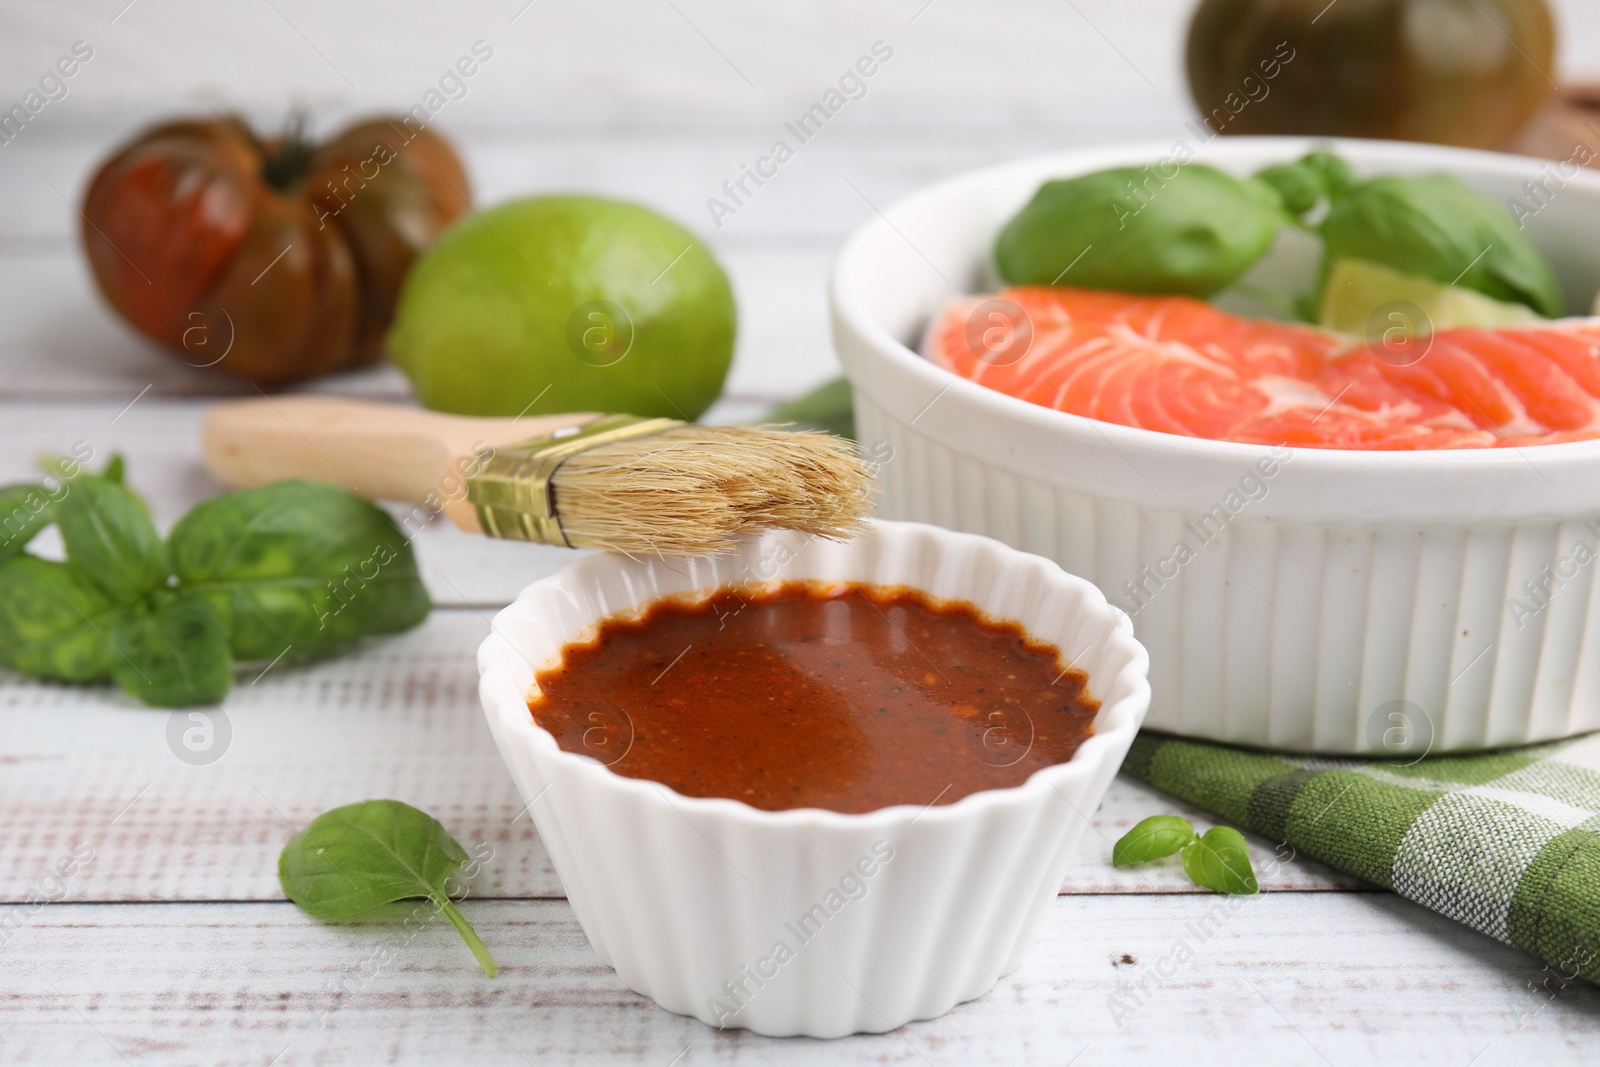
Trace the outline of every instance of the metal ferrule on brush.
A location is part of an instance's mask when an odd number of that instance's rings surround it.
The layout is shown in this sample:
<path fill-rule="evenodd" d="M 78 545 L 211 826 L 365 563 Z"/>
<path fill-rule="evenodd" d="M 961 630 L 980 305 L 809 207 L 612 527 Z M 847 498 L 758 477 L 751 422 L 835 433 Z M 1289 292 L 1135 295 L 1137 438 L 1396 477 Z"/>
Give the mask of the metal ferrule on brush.
<path fill-rule="evenodd" d="M 581 426 L 566 428 L 527 442 L 498 449 L 467 477 L 467 498 L 474 505 L 483 532 L 491 537 L 520 540 L 570 547 L 562 529 L 557 511 L 553 483 L 558 468 L 572 456 L 602 445 L 653 435 L 684 425 L 680 420 L 619 415 L 602 417 Z"/>

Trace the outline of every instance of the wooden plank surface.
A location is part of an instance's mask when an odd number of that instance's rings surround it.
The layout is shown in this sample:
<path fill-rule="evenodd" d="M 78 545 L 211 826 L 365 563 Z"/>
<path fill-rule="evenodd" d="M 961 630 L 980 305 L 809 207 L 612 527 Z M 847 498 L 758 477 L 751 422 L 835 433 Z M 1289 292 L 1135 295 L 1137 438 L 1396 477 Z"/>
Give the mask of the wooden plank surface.
<path fill-rule="evenodd" d="M 490 738 L 476 695 L 475 649 L 488 631 L 487 611 L 438 609 L 423 626 L 405 635 L 371 641 L 354 653 L 310 667 L 278 666 L 255 681 L 246 673 L 222 706 L 206 720 L 140 706 L 109 687 L 68 687 L 8 677 L 0 691 L 0 710 L 8 725 L 0 797 L 9 825 L 0 838 L 0 900 L 23 901 L 73 848 L 92 847 L 94 856 L 68 881 L 64 899 L 79 901 L 277 900 L 276 858 L 295 829 L 328 808 L 372 797 L 401 798 L 436 815 L 465 846 L 488 843 L 501 858 L 490 868 L 481 894 L 509 897 L 556 897 L 562 890 Z M 1195 893 L 1176 865 L 1121 872 L 1109 866 L 1110 843 L 1148 813 L 1184 810 L 1205 826 L 1210 820 L 1132 781 L 1120 780 L 1085 834 L 1065 892 Z M 1263 880 L 1268 890 L 1337 889 L 1359 885 L 1306 860 L 1275 864 L 1273 843 L 1257 840 L 1257 864 L 1273 869 Z M 184 759 L 183 730 L 210 726 L 215 762 L 197 765 Z"/>
<path fill-rule="evenodd" d="M 1357 1064 L 1441 1067 L 1592 1063 L 1600 992 L 1583 982 L 1563 986 L 1524 956 L 1391 896 L 1370 894 L 1269 894 L 1228 909 L 1220 897 L 1062 896 L 1019 969 L 981 999 L 894 1033 L 828 1042 L 766 1039 L 669 1014 L 627 989 L 595 957 L 563 902 L 469 900 L 463 910 L 495 955 L 502 973 L 487 981 L 447 924 L 435 920 L 410 937 L 398 927 L 410 910 L 400 906 L 366 927 L 319 925 L 288 904 L 47 905 L 9 942 L 0 976 L 0 1058 L 9 1063 L 183 1063 L 275 1065 L 370 1063 L 581 1064 L 867 1064 L 966 1065 L 987 1063 L 1118 1064 L 1270 1063 L 1287 1067 Z"/>
<path fill-rule="evenodd" d="M 323 664 L 242 677 L 223 707 L 231 737 L 215 763 L 185 761 L 170 738 L 193 721 L 136 705 L 107 687 L 63 687 L 0 675 L 0 1061 L 23 1063 L 909 1063 L 1386 1063 L 1475 1067 L 1592 1062 L 1600 993 L 1561 981 L 1524 955 L 1304 860 L 1273 864 L 1274 842 L 1252 838 L 1265 889 L 1201 941 L 1193 929 L 1221 904 L 1169 866 L 1123 873 L 1108 866 L 1111 840 L 1158 810 L 1206 817 L 1122 778 L 1093 817 L 1054 911 L 1024 965 L 982 1000 L 896 1034 L 825 1043 L 721 1033 L 654 1008 L 595 961 L 487 734 L 474 692 L 473 653 L 497 607 L 571 557 L 561 550 L 494 543 L 433 524 L 415 544 L 437 610 L 423 627 Z M 93 39 L 98 59 L 0 158 L 0 481 L 28 476 L 36 454 L 87 442 L 102 457 L 121 449 L 162 528 L 216 490 L 193 450 L 204 402 L 248 389 L 154 353 L 105 311 L 78 257 L 76 199 L 105 147 L 175 106 L 233 106 L 275 122 L 288 98 L 308 99 L 322 124 L 417 97 L 459 49 L 480 35 L 497 47 L 497 60 L 438 124 L 463 149 L 481 204 L 535 191 L 586 189 L 650 204 L 702 233 L 729 273 L 742 311 L 736 364 L 714 418 L 736 422 L 835 373 L 822 286 L 842 237 L 894 198 L 974 166 L 1077 145 L 1180 137 L 1188 109 L 1178 60 L 1188 0 L 826 5 L 771 12 L 722 0 L 575 5 L 478 2 L 393 12 L 290 0 L 216 17 L 174 3 L 64 9 L 49 0 L 19 0 L 0 15 L 0 100 L 16 100 L 71 39 Z M 488 983 L 442 923 L 398 944 L 394 963 L 363 977 L 375 948 L 397 938 L 389 927 L 319 925 L 279 898 L 274 861 L 293 827 L 335 804 L 386 794 L 430 809 L 464 842 L 494 847 L 466 909 L 506 969 Z M 869 90 L 719 228 L 705 203 L 878 37 L 893 42 L 897 57 Z M 1600 10 L 1582 0 L 1559 0 L 1567 72 L 1595 71 Z M 329 378 L 310 388 L 403 403 L 405 377 L 389 367 Z M 75 849 L 93 854 L 59 885 L 49 871 Z M 1185 939 L 1195 956 L 1172 966 Z"/>

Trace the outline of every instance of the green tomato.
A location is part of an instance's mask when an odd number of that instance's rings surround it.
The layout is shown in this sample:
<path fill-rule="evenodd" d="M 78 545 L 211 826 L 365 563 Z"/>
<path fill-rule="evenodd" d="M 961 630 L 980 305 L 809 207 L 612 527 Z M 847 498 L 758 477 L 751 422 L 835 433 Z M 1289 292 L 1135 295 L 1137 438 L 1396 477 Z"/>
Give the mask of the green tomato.
<path fill-rule="evenodd" d="M 734 300 L 725 274 L 702 243 L 682 227 L 642 206 L 593 197 L 551 196 L 514 201 L 468 218 L 451 230 L 417 261 L 405 283 L 387 345 L 425 406 L 478 416 L 580 411 L 696 418 L 718 397 L 732 358 L 736 324 Z"/>
<path fill-rule="evenodd" d="M 1206 297 L 1232 283 L 1266 252 L 1284 220 L 1275 193 L 1202 164 L 1117 168 L 1044 184 L 1031 201 L 999 234 L 994 255 L 1001 277 L 1010 284 L 1055 284 L 1138 293 L 1172 293 Z"/>

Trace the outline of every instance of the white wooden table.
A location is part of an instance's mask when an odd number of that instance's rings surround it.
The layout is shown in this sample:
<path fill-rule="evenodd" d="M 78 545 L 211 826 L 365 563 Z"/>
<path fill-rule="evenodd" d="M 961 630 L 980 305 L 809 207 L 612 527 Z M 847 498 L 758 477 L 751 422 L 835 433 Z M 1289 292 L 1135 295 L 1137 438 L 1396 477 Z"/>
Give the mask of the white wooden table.
<path fill-rule="evenodd" d="M 1558 989 L 1534 959 L 1304 860 L 1273 863 L 1275 841 L 1253 840 L 1264 892 L 1227 911 L 1171 868 L 1123 873 L 1109 867 L 1110 842 L 1148 813 L 1200 814 L 1120 778 L 1094 819 L 1054 911 L 1022 967 L 980 1000 L 894 1033 L 825 1043 L 720 1032 L 654 1007 L 596 961 L 490 741 L 475 695 L 474 651 L 496 609 L 570 557 L 565 551 L 489 542 L 434 525 L 415 541 L 436 610 L 422 627 L 326 663 L 240 678 L 223 706 L 232 736 L 217 762 L 191 766 L 168 747 L 169 713 L 140 707 L 108 687 L 78 688 L 0 677 L 0 1061 L 50 1064 L 635 1063 L 1121 1063 L 1444 1064 L 1594 1063 L 1600 992 L 1583 984 Z M 648 32 L 613 37 L 619 56 L 576 58 L 548 41 L 582 19 L 571 10 L 478 9 L 450 31 L 448 50 L 499 27 L 505 77 L 453 125 L 484 203 L 534 189 L 592 188 L 656 205 L 705 233 L 733 279 L 742 315 L 738 360 L 716 417 L 739 420 L 834 374 L 822 285 L 836 243 L 877 206 L 941 176 L 1005 157 L 1098 140 L 1173 137 L 1186 114 L 1174 60 L 1187 1 L 1002 5 L 990 21 L 910 4 L 889 12 L 833 11 L 783 24 L 709 1 L 649 11 L 651 26 L 675 37 L 656 56 Z M 34 456 L 86 442 L 101 459 L 120 449 L 163 529 L 218 487 L 198 464 L 195 432 L 207 399 L 242 387 L 173 362 L 135 340 L 96 299 L 76 249 L 75 201 L 94 158 L 136 119 L 227 81 L 229 64 L 294 66 L 288 81 L 353 107 L 449 60 L 416 45 L 443 16 L 413 29 L 391 83 L 388 52 L 340 44 L 336 12 L 286 3 L 260 27 L 208 28 L 148 1 L 148 12 L 19 10 L 1 48 L 9 69 L 31 70 L 60 43 L 99 33 L 101 68 L 85 69 L 82 89 L 0 154 L 0 482 L 30 476 Z M 494 849 L 463 908 L 503 967 L 487 981 L 445 923 L 401 935 L 402 907 L 368 925 L 320 925 L 281 898 L 276 856 L 295 828 L 329 807 L 377 796 L 401 798 L 433 813 L 465 844 Z M 774 129 L 877 37 L 895 38 L 900 67 L 722 229 L 712 229 L 703 201 L 768 144 Z M 405 379 L 388 368 L 327 380 L 315 388 L 404 402 Z M 703 94 L 736 74 L 762 86 L 708 118 Z M 542 87 L 569 95 L 509 113 L 518 93 Z M 345 94 L 313 37 L 366 88 Z M 73 851 L 90 859 L 60 884 L 48 872 Z M 941 97 L 966 49 L 981 64 Z M 1571 23 L 1600 31 L 1575 0 L 1562 8 Z M 613 79 L 611 96 L 592 91 L 596 69 Z"/>

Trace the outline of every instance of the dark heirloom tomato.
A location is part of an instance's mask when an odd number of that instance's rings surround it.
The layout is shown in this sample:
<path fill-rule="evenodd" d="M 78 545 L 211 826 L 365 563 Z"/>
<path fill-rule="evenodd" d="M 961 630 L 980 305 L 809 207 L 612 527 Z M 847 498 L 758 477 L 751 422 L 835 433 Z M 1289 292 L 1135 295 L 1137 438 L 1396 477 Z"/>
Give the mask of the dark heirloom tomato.
<path fill-rule="evenodd" d="M 99 288 L 113 307 L 137 329 L 191 365 L 215 367 L 261 384 L 282 384 L 379 359 L 403 275 L 421 250 L 469 206 L 468 183 L 460 162 L 443 138 L 400 119 L 360 121 L 318 147 L 295 135 L 263 141 L 238 119 L 168 123 L 141 133 L 104 163 L 90 184 L 83 211 L 85 248 Z"/>
<path fill-rule="evenodd" d="M 1480 147 L 1502 147 L 1513 137 L 1553 89 L 1554 26 L 1545 0 L 1246 0 L 1202 0 L 1191 22 L 1187 47 L 1188 79 L 1197 107 L 1213 132 L 1232 134 L 1313 134 L 1411 140 Z"/>

